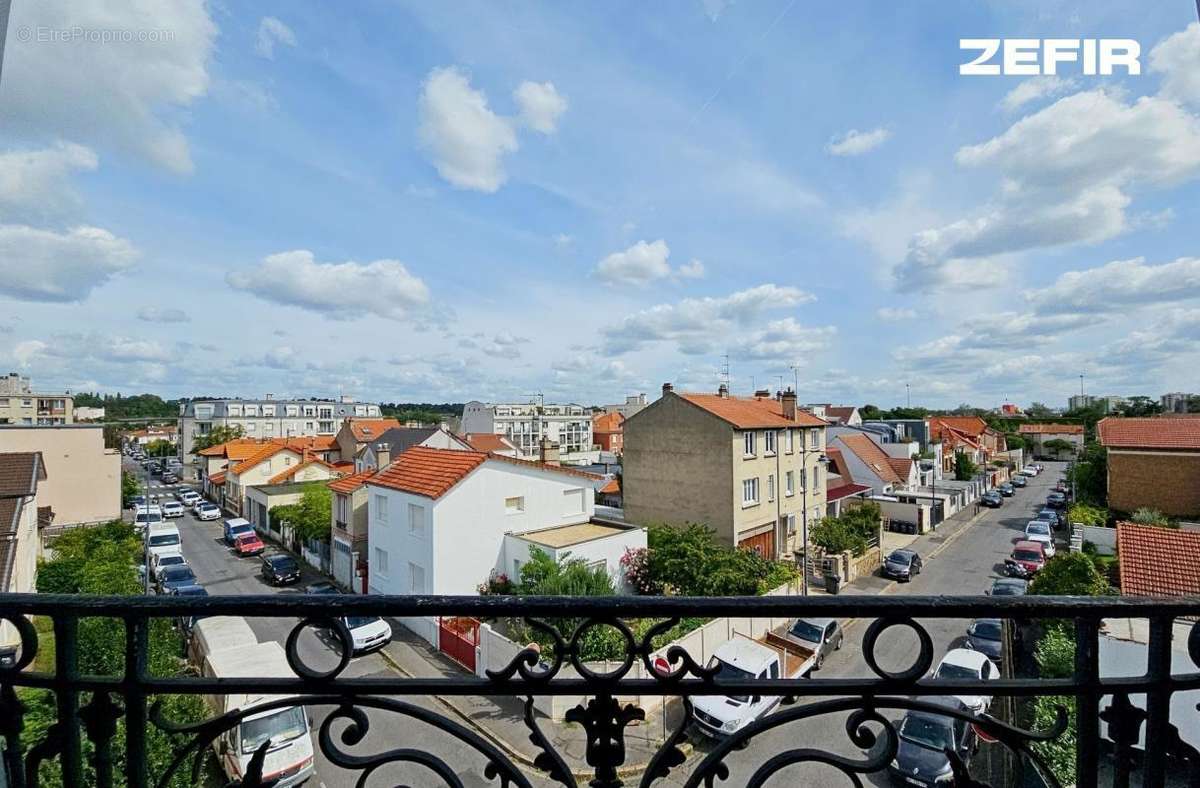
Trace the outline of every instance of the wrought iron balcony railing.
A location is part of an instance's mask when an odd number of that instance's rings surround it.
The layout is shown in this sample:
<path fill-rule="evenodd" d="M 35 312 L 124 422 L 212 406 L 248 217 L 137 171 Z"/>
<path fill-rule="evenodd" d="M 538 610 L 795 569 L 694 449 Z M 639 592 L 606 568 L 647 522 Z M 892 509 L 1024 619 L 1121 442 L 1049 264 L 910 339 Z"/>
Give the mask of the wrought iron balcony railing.
<path fill-rule="evenodd" d="M 545 734 L 533 711 L 534 696 L 586 696 L 567 716 L 586 731 L 586 763 L 591 786 L 610 788 L 632 779 L 625 771 L 625 728 L 644 714 L 641 708 L 620 699 L 641 696 L 678 697 L 685 713 L 637 779 L 646 787 L 670 777 L 689 786 L 730 784 L 729 758 L 752 758 L 754 766 L 743 784 L 760 786 L 791 765 L 820 764 L 840 771 L 854 784 L 889 769 L 903 736 L 882 711 L 925 711 L 959 720 L 1012 753 L 1015 772 L 1036 773 L 1050 786 L 1059 783 L 1035 744 L 1076 736 L 1075 785 L 1097 786 L 1100 773 L 1112 772 L 1115 785 L 1128 785 L 1133 772 L 1144 786 L 1162 786 L 1173 759 L 1197 785 L 1200 754 L 1183 741 L 1169 710 L 1174 693 L 1200 689 L 1200 599 L 981 597 L 544 598 L 379 596 L 111 597 L 0 595 L 0 614 L 20 632 L 21 648 L 15 666 L 0 669 L 0 785 L 32 786 L 55 759 L 64 785 L 113 785 L 114 762 L 129 786 L 168 785 L 180 770 L 197 770 L 213 741 L 252 715 L 287 706 L 333 707 L 315 733 L 317 749 L 329 763 L 358 774 L 363 785 L 384 766 L 403 764 L 424 770 L 431 784 L 462 785 L 455 766 L 415 743 L 369 754 L 350 752 L 368 733 L 367 709 L 418 721 L 480 754 L 482 782 L 518 786 L 551 783 L 574 786 L 578 776 Z M 659 663 L 651 639 L 682 619 L 694 616 L 863 618 L 861 651 L 872 675 L 850 678 L 728 678 L 675 647 Z M 520 651 L 506 666 L 480 677 L 422 678 L 344 675 L 352 652 L 342 615 L 407 617 L 468 616 L 484 619 L 522 618 L 554 644 L 552 659 L 534 647 Z M 285 643 L 292 675 L 249 678 L 157 677 L 146 663 L 152 621 L 197 615 L 296 618 Z M 1075 633 L 1075 675 L 1069 678 L 932 679 L 935 647 L 923 621 L 994 618 L 1023 622 L 1062 621 Z M 494 743 L 452 716 L 444 716 L 417 702 L 431 695 L 525 698 L 525 725 L 540 753 L 528 774 Z M 705 696 L 785 697 L 785 704 L 687 759 L 682 745 L 692 735 L 693 699 Z M 1015 698 L 1061 696 L 1075 700 L 1073 732 L 1064 707 L 1048 730 L 936 703 L 937 697 L 977 694 Z M 1150 630 L 1144 674 L 1119 678 L 1101 674 L 1098 643 L 1103 621 L 1144 618 Z M 153 698 L 251 692 L 281 697 L 250 709 L 237 708 L 198 724 L 174 725 Z M 119 675 L 81 675 L 80 626 L 99 617 L 123 629 L 124 663 Z M 799 721 L 848 712 L 844 733 L 860 759 L 808 747 L 800 737 L 755 749 L 766 734 Z M 581 639 L 590 628 L 614 627 L 624 641 L 624 659 L 601 674 L 581 658 Z M 323 670 L 305 662 L 297 645 L 301 632 L 310 627 L 326 628 L 342 646 L 332 669 Z M 32 688 L 52 692 L 57 718 L 34 742 L 22 730 L 27 707 L 17 694 Z M 920 644 L 915 661 L 892 671 L 878 645 L 886 629 L 907 628 Z M 177 734 L 178 747 L 168 768 L 148 774 L 147 733 L 152 727 Z M 27 615 L 53 621 L 53 671 L 33 669 L 42 643 Z M 945 750 L 954 772 L 938 785 L 981 785 L 954 749 Z M 272 784 L 261 775 L 270 739 L 256 749 L 240 785 Z M 1172 672 L 1172 649 L 1184 648 L 1191 664 L 1185 673 Z M 661 620 L 638 638 L 625 622 L 636 619 Z M 1186 628 L 1186 644 L 1170 642 L 1177 623 Z M 573 632 L 560 632 L 552 622 L 582 621 Z M 1142 763 L 1133 754 L 1144 739 Z M 1130 701 L 1143 695 L 1144 710 Z"/>

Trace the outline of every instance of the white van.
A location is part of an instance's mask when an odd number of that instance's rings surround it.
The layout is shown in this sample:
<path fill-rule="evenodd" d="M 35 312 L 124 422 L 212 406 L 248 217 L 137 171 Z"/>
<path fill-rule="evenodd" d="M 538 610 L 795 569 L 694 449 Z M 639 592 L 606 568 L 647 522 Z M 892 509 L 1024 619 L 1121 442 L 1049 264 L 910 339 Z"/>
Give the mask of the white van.
<path fill-rule="evenodd" d="M 257 644 L 257 639 L 244 617 L 232 616 L 214 616 L 198 619 L 193 626 L 191 638 L 188 644 L 188 656 L 197 666 L 202 666 L 206 656 L 230 649 Z"/>
<path fill-rule="evenodd" d="M 263 781 L 282 788 L 298 785 L 313 776 L 313 747 L 308 717 L 303 706 L 295 705 L 275 708 L 243 717 L 239 724 L 215 739 L 212 744 L 223 771 L 233 781 L 241 780 L 256 750 L 264 744 L 268 746 L 263 768 Z M 282 647 L 273 641 L 215 651 L 204 657 L 202 675 L 215 678 L 294 678 Z M 282 700 L 286 697 L 259 694 L 252 691 L 246 694 L 237 693 L 205 696 L 211 710 L 217 714 L 249 709 Z"/>
<path fill-rule="evenodd" d="M 146 538 L 148 542 L 148 550 L 152 557 L 159 553 L 172 553 L 181 551 L 181 542 L 179 530 L 174 524 L 162 522 L 150 525 Z"/>
<path fill-rule="evenodd" d="M 148 506 L 140 506 L 135 510 L 134 519 L 134 523 L 135 529 L 139 532 L 143 531 L 149 526 L 162 523 L 164 519 L 160 506 L 154 505 Z"/>

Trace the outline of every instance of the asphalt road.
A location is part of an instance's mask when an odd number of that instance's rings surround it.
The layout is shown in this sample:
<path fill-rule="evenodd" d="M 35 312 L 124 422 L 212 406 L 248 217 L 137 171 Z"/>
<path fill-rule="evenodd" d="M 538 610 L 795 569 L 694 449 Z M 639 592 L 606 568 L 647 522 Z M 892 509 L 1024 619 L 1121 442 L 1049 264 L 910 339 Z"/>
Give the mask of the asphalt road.
<path fill-rule="evenodd" d="M 944 541 L 924 556 L 926 563 L 922 574 L 888 592 L 915 595 L 981 595 L 1001 573 L 1004 558 L 1061 474 L 1064 464 L 1049 463 L 1046 470 L 997 510 L 988 509 L 976 523 Z M 180 529 L 184 553 L 200 581 L 212 594 L 303 593 L 303 588 L 320 577 L 307 568 L 299 585 L 278 590 L 261 579 L 258 558 L 238 558 L 222 542 L 220 521 L 199 522 L 189 514 L 175 521 Z M 482 777 L 484 760 L 477 752 L 425 724 L 390 713 L 367 710 L 372 729 L 364 740 L 348 750 L 360 755 L 374 755 L 400 746 L 431 753 L 445 761 L 467 787 L 497 784 Z M 846 713 L 790 723 L 757 738 L 750 747 L 725 759 L 731 773 L 726 785 L 744 785 L 756 768 L 773 755 L 802 746 L 861 761 L 866 754 L 851 743 L 845 732 Z M 861 650 L 863 622 L 847 622 L 844 648 L 826 661 L 821 677 L 872 677 Z M 881 666 L 892 671 L 905 668 L 916 660 L 919 648 L 915 635 L 895 627 L 880 638 L 877 650 Z M 840 786 L 851 784 L 843 774 L 828 766 L 807 764 L 786 767 L 771 778 L 770 785 Z M 416 786 L 445 784 L 422 767 L 400 764 L 379 770 L 368 783 L 372 785 L 410 784 Z M 926 619 L 923 623 L 934 641 L 938 660 L 949 649 L 959 645 L 970 621 Z M 300 639 L 300 655 L 312 668 L 328 669 L 336 663 L 335 647 L 308 631 Z M 316 786 L 352 786 L 361 775 L 335 767 L 323 753 L 318 752 Z M 297 619 L 250 619 L 251 626 L 260 641 L 272 640 L 284 644 Z M 391 668 L 377 653 L 355 658 L 343 676 L 390 675 Z M 713 745 L 695 733 L 696 753 L 682 769 L 657 785 L 682 785 L 688 772 Z M 415 698 L 412 703 L 444 715 L 446 710 L 430 698 Z M 331 710 L 319 707 L 312 710 L 315 731 Z M 887 785 L 885 773 L 864 775 L 866 783 Z M 150 479 L 151 492 L 171 498 L 173 491 L 152 487 L 162 483 Z M 536 785 L 552 784 L 530 774 Z M 883 715 L 898 721 L 900 713 Z M 336 723 L 334 733 L 342 731 L 343 723 Z M 145 478 L 137 465 L 127 463 Z"/>

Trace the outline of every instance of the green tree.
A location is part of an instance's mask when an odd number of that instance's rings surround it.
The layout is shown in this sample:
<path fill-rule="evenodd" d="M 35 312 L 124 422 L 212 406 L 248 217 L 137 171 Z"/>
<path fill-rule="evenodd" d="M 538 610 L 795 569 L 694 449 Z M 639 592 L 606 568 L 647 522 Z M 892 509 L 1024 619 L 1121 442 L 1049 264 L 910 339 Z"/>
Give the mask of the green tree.
<path fill-rule="evenodd" d="M 541 549 L 531 548 L 529 561 L 522 565 L 518 593 L 526 595 L 575 596 L 610 596 L 616 592 L 606 568 L 602 566 L 589 566 L 584 559 L 572 557 L 568 554 L 557 560 Z"/>
<path fill-rule="evenodd" d="M 1026 410 L 1026 414 L 1031 418 L 1043 419 L 1048 418 L 1054 415 L 1053 411 L 1043 403 L 1039 402 L 1032 402 Z"/>
<path fill-rule="evenodd" d="M 866 404 L 859 408 L 860 417 L 865 421 L 874 421 L 882 418 L 883 413 L 876 405 L 870 404 Z"/>
<path fill-rule="evenodd" d="M 1108 509 L 1078 503 L 1072 505 L 1068 510 L 1068 522 L 1096 526 L 1104 526 L 1108 523 L 1109 514 Z"/>
<path fill-rule="evenodd" d="M 1020 433 L 1016 432 L 1005 431 L 1004 436 L 1006 445 L 1008 450 L 1025 449 L 1028 445 L 1028 441 Z"/>
<path fill-rule="evenodd" d="M 329 541 L 331 534 L 332 492 L 324 481 L 306 483 L 299 503 L 275 506 L 270 509 L 270 517 L 274 520 L 288 523 L 300 539 Z"/>
<path fill-rule="evenodd" d="M 1163 409 L 1160 402 L 1144 395 L 1139 395 L 1131 397 L 1117 408 L 1116 412 L 1120 415 L 1128 417 L 1140 417 L 1157 415 L 1161 413 Z"/>
<path fill-rule="evenodd" d="M 1136 510 L 1130 517 L 1131 522 L 1143 525 L 1177 528 L 1177 524 L 1173 522 L 1170 518 L 1160 511 L 1149 507 L 1143 507 Z"/>
<path fill-rule="evenodd" d="M 793 564 L 768 560 L 752 550 L 733 548 L 718 542 L 713 531 L 700 524 L 689 524 L 681 527 L 653 524 L 648 527 L 648 566 L 653 583 L 679 594 L 691 596 L 745 596 L 762 594 L 789 581 L 797 575 Z"/>
<path fill-rule="evenodd" d="M 1067 553 L 1055 555 L 1034 577 L 1030 585 L 1029 592 L 1036 595 L 1058 595 L 1097 596 L 1109 594 L 1112 590 L 1105 577 L 1098 571 L 1094 562 L 1089 556 L 1082 553 Z"/>
<path fill-rule="evenodd" d="M 1046 761 L 1052 772 L 1062 785 L 1073 785 L 1075 781 L 1077 731 L 1075 698 L 1067 696 L 1045 696 L 1034 699 L 1034 730 L 1047 730 L 1055 724 L 1059 706 L 1064 707 L 1068 714 L 1068 727 L 1061 736 L 1053 740 L 1034 743 L 1033 747 Z M 1041 678 L 1070 678 L 1074 676 L 1075 640 L 1064 627 L 1048 630 L 1041 638 L 1035 651 L 1035 657 Z"/>
<path fill-rule="evenodd" d="M 135 474 L 129 471 L 122 471 L 121 484 L 121 493 L 123 504 L 127 504 L 130 499 L 140 493 L 141 489 L 141 484 Z"/>
<path fill-rule="evenodd" d="M 1105 507 L 1107 503 L 1107 449 L 1095 442 L 1088 442 L 1072 466 L 1069 479 L 1074 483 L 1078 501 L 1099 507 Z"/>
<path fill-rule="evenodd" d="M 978 474 L 979 469 L 976 463 L 964 452 L 960 451 L 956 451 L 954 464 L 955 480 L 962 481 L 968 481 L 974 478 Z"/>
<path fill-rule="evenodd" d="M 1075 447 L 1072 443 L 1064 439 L 1058 438 L 1045 441 L 1042 445 L 1043 450 L 1056 457 L 1060 457 L 1065 453 L 1072 453 Z"/>
<path fill-rule="evenodd" d="M 196 437 L 193 443 L 192 453 L 197 453 L 202 450 L 233 440 L 244 437 L 244 430 L 240 425 L 232 426 L 219 426 L 212 429 L 207 433 Z"/>
<path fill-rule="evenodd" d="M 882 515 L 880 506 L 873 502 L 868 502 L 860 506 L 849 509 L 839 517 L 826 517 L 810 530 L 810 542 L 821 547 L 828 553 L 838 553 L 849 550 L 854 556 L 861 556 L 866 552 L 868 540 L 878 535 Z"/>
<path fill-rule="evenodd" d="M 177 451 L 175 444 L 165 439 L 157 439 L 148 442 L 144 448 L 147 454 L 152 457 L 164 457 L 176 455 Z"/>

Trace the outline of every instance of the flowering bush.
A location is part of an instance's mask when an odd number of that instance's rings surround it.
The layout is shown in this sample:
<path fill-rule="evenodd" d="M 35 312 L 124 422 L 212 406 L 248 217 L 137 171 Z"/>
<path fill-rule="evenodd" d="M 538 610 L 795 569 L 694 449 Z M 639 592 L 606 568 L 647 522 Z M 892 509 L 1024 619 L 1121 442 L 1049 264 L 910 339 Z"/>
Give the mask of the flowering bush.
<path fill-rule="evenodd" d="M 487 580 L 477 586 L 477 592 L 481 595 L 507 595 L 515 593 L 515 586 L 507 574 L 493 571 Z"/>
<path fill-rule="evenodd" d="M 628 547 L 620 560 L 621 566 L 628 584 L 638 595 L 660 595 L 664 592 L 662 585 L 653 576 L 650 565 L 650 557 L 649 550 L 645 548 L 632 549 Z"/>

